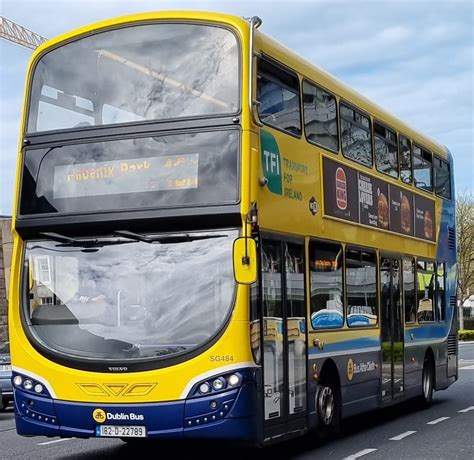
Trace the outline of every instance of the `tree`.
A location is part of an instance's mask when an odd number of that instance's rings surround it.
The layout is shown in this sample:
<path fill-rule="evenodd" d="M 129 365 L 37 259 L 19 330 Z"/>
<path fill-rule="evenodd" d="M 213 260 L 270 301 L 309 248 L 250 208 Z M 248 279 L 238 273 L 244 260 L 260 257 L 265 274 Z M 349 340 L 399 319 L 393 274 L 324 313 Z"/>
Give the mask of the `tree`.
<path fill-rule="evenodd" d="M 471 292 L 473 292 L 474 282 L 474 198 L 472 192 L 465 191 L 457 196 L 456 209 L 457 241 L 458 292 L 458 297 L 461 307 L 469 297 Z M 463 329 L 464 325 L 462 310 L 461 308 L 460 315 L 460 328 Z"/>

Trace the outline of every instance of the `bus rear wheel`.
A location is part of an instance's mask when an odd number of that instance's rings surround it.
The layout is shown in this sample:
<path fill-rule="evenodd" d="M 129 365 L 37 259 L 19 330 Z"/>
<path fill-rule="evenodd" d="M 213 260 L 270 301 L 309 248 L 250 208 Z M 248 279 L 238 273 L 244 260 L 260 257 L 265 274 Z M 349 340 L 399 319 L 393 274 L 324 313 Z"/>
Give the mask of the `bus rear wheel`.
<path fill-rule="evenodd" d="M 427 408 L 431 406 L 432 401 L 433 397 L 434 385 L 434 367 L 430 358 L 429 357 L 425 357 L 422 376 L 422 393 L 419 399 L 420 404 L 422 408 Z"/>
<path fill-rule="evenodd" d="M 319 385 L 316 398 L 316 405 L 319 422 L 318 425 L 318 437 L 324 439 L 331 435 L 335 434 L 339 431 L 340 419 L 340 400 L 337 388 L 334 383 L 331 382 L 327 384 L 323 383 Z"/>

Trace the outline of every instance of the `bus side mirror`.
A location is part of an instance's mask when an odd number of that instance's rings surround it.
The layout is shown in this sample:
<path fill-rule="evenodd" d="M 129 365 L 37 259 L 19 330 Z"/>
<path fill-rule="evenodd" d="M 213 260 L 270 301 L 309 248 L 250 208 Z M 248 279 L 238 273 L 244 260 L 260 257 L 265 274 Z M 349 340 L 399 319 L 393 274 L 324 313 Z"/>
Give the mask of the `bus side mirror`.
<path fill-rule="evenodd" d="M 233 264 L 235 281 L 239 284 L 248 285 L 254 283 L 257 279 L 257 251 L 256 242 L 254 239 L 247 237 L 240 237 L 235 240 L 233 246 Z"/>

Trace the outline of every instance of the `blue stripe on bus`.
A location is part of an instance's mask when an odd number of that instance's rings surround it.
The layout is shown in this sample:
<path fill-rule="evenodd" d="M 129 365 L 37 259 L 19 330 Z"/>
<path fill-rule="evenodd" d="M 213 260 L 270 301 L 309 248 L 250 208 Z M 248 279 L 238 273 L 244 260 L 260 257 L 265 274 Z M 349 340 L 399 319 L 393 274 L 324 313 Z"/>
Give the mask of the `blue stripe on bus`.
<path fill-rule="evenodd" d="M 324 348 L 320 350 L 318 347 L 312 346 L 309 349 L 309 354 L 316 358 L 318 354 L 327 354 L 332 352 L 336 352 L 347 351 L 348 354 L 355 353 L 359 350 L 372 349 L 380 349 L 380 338 L 377 336 L 373 337 L 365 337 L 336 342 L 329 343 L 325 343 Z"/>

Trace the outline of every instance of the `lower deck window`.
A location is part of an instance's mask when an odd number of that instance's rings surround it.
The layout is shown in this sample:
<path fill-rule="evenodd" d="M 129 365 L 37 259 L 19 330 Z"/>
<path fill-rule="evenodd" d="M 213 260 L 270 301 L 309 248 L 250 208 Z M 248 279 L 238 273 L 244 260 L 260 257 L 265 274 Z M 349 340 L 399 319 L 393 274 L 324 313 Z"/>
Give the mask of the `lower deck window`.
<path fill-rule="evenodd" d="M 309 246 L 310 266 L 311 312 L 311 324 L 313 329 L 326 328 L 335 328 L 342 327 L 344 322 L 343 289 L 342 269 L 343 265 L 343 250 L 341 245 L 333 243 L 312 241 Z"/>
<path fill-rule="evenodd" d="M 403 260 L 403 285 L 404 299 L 405 319 L 405 323 L 414 323 L 416 320 L 416 311 L 415 270 L 414 259 L 406 256 Z"/>
<path fill-rule="evenodd" d="M 418 260 L 417 263 L 417 300 L 418 304 L 417 309 L 418 322 L 435 321 L 433 304 L 434 306 L 434 281 L 435 275 L 433 262 Z"/>
<path fill-rule="evenodd" d="M 349 327 L 371 326 L 377 324 L 377 300 L 376 277 L 376 264 L 375 253 L 362 250 L 346 249 L 346 278 L 347 300 L 347 322 Z"/>

